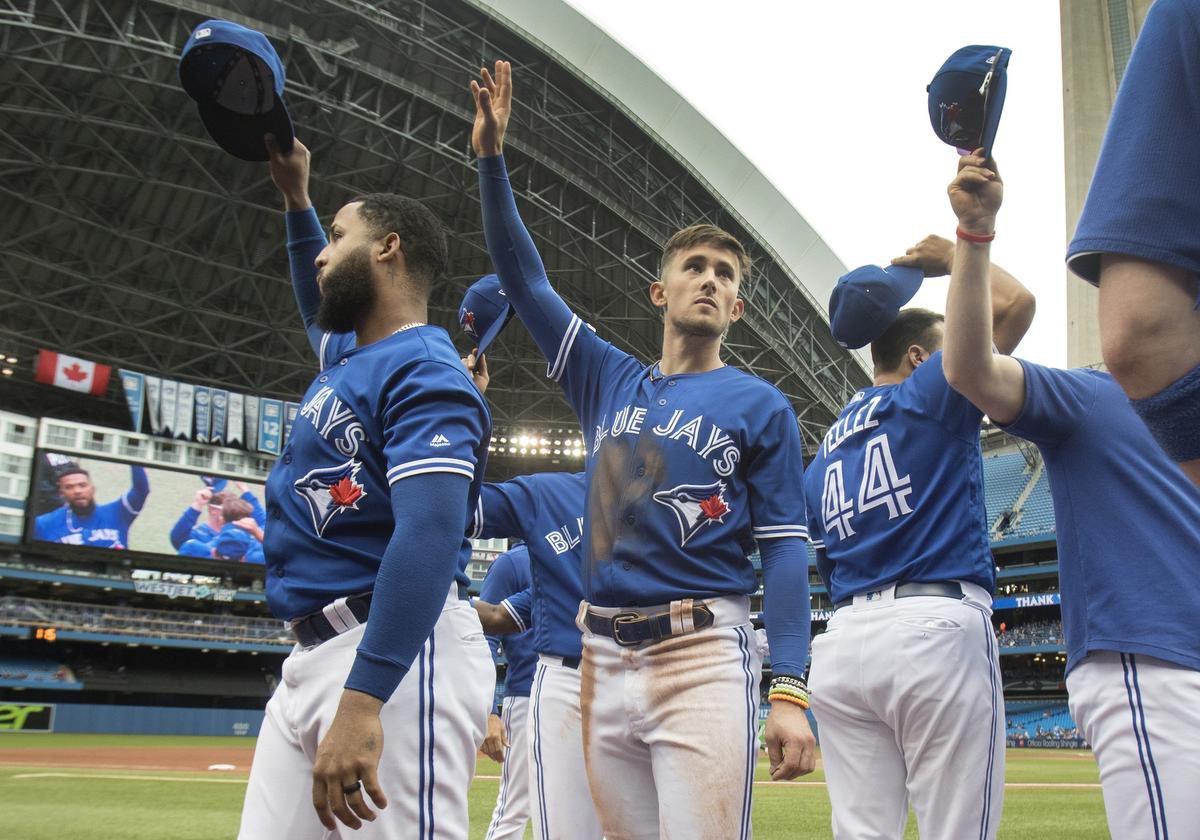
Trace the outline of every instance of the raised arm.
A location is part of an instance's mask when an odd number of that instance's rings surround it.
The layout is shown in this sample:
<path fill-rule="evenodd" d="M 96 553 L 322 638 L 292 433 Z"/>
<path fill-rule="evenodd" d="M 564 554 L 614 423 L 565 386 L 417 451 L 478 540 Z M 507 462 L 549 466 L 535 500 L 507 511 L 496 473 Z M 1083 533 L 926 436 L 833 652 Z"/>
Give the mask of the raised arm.
<path fill-rule="evenodd" d="M 999 268 L 990 264 L 990 243 L 961 237 L 956 244 L 947 303 L 944 348 L 944 370 L 948 383 L 997 423 L 1007 424 L 1019 417 L 1025 402 L 1024 368 L 1013 358 L 993 351 L 993 344 L 1003 352 L 998 335 L 1006 329 L 1007 343 L 1015 346 L 1014 333 L 1023 334 L 1032 316 L 1032 296 L 1006 271 L 998 282 Z M 957 175 L 947 190 L 961 229 L 972 238 L 991 236 L 1003 195 L 1003 184 L 999 177 L 981 156 L 972 155 L 961 158 Z M 1007 295 L 1007 305 L 997 298 Z M 1021 302 L 1026 295 L 1031 299 L 1028 304 Z"/>
<path fill-rule="evenodd" d="M 547 376 L 561 383 L 576 412 L 584 419 L 588 396 L 595 387 L 599 372 L 609 354 L 620 352 L 597 337 L 567 306 L 550 285 L 545 268 L 529 233 L 518 214 L 503 154 L 503 140 L 512 104 L 511 68 L 508 62 L 497 62 L 495 77 L 485 69 L 481 73 L 483 84 L 472 80 L 471 87 L 477 110 L 471 139 L 478 161 L 484 228 L 489 254 L 510 303 L 548 362 Z"/>
<path fill-rule="evenodd" d="M 324 332 L 316 326 L 316 316 L 320 301 L 320 293 L 316 280 L 317 269 L 314 261 L 327 242 L 309 195 L 310 166 L 311 154 L 305 145 L 296 138 L 292 150 L 286 153 L 281 152 L 271 136 L 266 135 L 266 144 L 270 154 L 269 165 L 272 179 L 280 191 L 284 201 L 288 257 L 293 290 L 304 327 L 313 351 L 324 366 L 324 359 L 320 359 Z"/>

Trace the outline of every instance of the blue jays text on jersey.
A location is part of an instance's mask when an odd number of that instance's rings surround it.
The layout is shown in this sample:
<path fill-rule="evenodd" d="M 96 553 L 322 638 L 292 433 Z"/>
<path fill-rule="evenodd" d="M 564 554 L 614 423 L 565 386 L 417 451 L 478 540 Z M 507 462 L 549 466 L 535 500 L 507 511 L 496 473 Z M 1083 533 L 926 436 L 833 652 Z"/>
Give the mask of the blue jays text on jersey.
<path fill-rule="evenodd" d="M 582 649 L 581 634 L 574 622 L 583 593 L 582 548 L 585 475 L 581 473 L 543 473 L 521 476 L 505 482 L 484 484 L 479 499 L 472 536 L 477 538 L 518 537 L 524 540 L 529 554 L 531 585 L 529 591 L 505 596 L 504 604 L 521 627 L 532 627 L 534 651 L 561 657 L 579 657 Z"/>
<path fill-rule="evenodd" d="M 809 524 L 817 554 L 818 567 L 835 603 L 892 582 L 967 581 L 994 590 L 994 569 L 987 538 L 982 480 L 982 460 L 978 437 L 982 413 L 947 385 L 940 350 L 919 366 L 903 383 L 866 388 L 851 399 L 824 439 L 805 476 Z"/>
<path fill-rule="evenodd" d="M 90 515 L 79 516 L 66 504 L 55 510 L 38 516 L 35 521 L 35 540 L 116 549 L 127 549 L 129 545 L 129 530 L 135 519 L 141 512 L 150 491 L 149 483 L 145 469 L 141 466 L 131 465 L 132 485 L 119 499 L 104 504 L 96 505 Z"/>

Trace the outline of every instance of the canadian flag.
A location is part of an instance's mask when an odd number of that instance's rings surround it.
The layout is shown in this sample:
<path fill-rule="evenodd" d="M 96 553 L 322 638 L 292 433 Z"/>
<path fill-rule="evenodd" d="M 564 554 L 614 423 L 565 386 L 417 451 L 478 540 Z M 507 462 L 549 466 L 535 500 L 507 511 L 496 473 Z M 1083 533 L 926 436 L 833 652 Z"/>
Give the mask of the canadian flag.
<path fill-rule="evenodd" d="M 112 367 L 46 350 L 39 350 L 35 378 L 37 382 L 99 396 L 104 395 L 108 387 Z"/>

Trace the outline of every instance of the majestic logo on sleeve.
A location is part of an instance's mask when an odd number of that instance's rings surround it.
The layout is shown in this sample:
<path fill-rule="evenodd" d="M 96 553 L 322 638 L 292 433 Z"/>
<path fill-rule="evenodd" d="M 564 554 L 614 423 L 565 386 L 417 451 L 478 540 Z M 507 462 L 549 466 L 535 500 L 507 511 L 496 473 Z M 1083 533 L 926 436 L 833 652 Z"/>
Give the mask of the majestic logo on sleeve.
<path fill-rule="evenodd" d="M 321 537 L 327 525 L 338 514 L 350 509 L 359 510 L 358 503 L 367 495 L 365 487 L 356 480 L 362 464 L 353 459 L 335 467 L 314 469 L 294 483 L 295 491 L 308 503 L 317 535 Z"/>
<path fill-rule="evenodd" d="M 723 523 L 725 515 L 730 513 L 730 508 L 724 497 L 726 486 L 724 482 L 719 481 L 706 485 L 680 485 L 668 490 L 656 492 L 652 497 L 655 501 L 668 507 L 676 514 L 680 527 L 681 545 L 684 545 L 704 527 L 716 523 Z"/>

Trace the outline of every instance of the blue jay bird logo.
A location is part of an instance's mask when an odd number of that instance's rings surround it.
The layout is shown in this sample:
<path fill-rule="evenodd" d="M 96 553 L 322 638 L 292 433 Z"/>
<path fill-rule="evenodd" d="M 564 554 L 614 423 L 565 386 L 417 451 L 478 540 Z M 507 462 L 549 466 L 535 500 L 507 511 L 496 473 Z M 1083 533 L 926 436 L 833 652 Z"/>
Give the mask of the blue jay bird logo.
<path fill-rule="evenodd" d="M 359 510 L 358 503 L 367 495 L 365 487 L 356 480 L 361 467 L 360 461 L 352 459 L 338 466 L 314 469 L 294 483 L 295 491 L 308 503 L 316 533 L 320 536 L 334 516 L 348 509 Z"/>
<path fill-rule="evenodd" d="M 716 523 L 723 523 L 725 515 L 731 511 L 724 497 L 726 486 L 724 482 L 718 481 L 707 485 L 679 485 L 671 489 L 657 492 L 652 496 L 655 501 L 672 509 L 678 519 L 681 535 L 681 545 L 684 545 L 704 527 Z"/>

